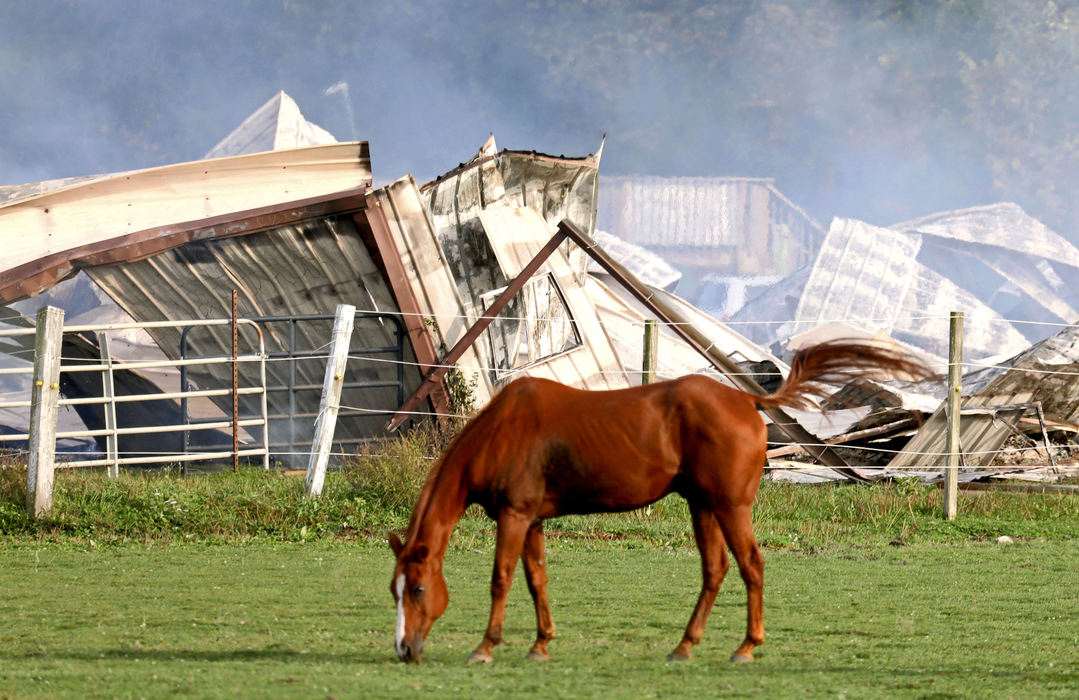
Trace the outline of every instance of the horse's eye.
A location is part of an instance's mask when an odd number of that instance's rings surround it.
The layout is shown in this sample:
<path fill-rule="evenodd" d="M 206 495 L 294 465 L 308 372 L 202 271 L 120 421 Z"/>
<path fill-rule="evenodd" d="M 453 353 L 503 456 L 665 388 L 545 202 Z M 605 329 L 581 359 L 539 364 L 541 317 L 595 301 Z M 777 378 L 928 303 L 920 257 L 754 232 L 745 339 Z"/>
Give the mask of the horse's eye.
<path fill-rule="evenodd" d="M 412 589 L 412 593 L 414 597 L 418 597 L 422 595 L 425 591 L 425 587 L 420 584 L 416 584 Z"/>

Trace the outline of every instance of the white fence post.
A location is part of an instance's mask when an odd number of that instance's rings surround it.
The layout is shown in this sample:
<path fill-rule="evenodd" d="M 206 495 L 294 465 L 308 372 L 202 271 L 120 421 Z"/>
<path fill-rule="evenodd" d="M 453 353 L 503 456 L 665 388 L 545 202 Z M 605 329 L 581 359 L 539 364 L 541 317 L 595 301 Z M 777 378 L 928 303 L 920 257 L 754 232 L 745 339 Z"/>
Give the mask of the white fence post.
<path fill-rule="evenodd" d="M 344 380 L 345 370 L 354 322 L 355 306 L 342 304 L 337 306 L 330 357 L 327 366 L 319 412 L 315 425 L 315 432 L 306 475 L 305 487 L 307 496 L 317 496 L 321 494 L 333 439 Z"/>
<path fill-rule="evenodd" d="M 950 333 L 948 394 L 946 401 L 947 429 L 947 463 L 944 470 L 944 490 L 943 515 L 948 520 L 954 520 L 957 515 L 958 472 L 960 459 L 960 433 L 961 423 L 960 416 L 963 349 L 963 328 L 964 316 L 963 312 L 951 312 Z"/>
<path fill-rule="evenodd" d="M 64 310 L 46 305 L 38 311 L 36 319 L 35 355 L 29 433 L 29 452 L 27 478 L 27 508 L 35 518 L 51 511 L 54 471 L 59 394 L 59 374 Z"/>

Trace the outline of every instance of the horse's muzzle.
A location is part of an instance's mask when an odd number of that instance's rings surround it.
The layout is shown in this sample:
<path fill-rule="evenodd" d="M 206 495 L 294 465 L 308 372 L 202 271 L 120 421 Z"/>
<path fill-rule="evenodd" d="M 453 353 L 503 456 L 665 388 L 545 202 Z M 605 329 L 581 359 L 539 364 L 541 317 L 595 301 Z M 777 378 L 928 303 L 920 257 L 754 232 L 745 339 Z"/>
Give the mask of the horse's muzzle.
<path fill-rule="evenodd" d="M 410 640 L 403 641 L 397 651 L 399 658 L 406 663 L 413 663 L 418 664 L 422 658 L 423 648 L 423 639 L 417 636 Z"/>

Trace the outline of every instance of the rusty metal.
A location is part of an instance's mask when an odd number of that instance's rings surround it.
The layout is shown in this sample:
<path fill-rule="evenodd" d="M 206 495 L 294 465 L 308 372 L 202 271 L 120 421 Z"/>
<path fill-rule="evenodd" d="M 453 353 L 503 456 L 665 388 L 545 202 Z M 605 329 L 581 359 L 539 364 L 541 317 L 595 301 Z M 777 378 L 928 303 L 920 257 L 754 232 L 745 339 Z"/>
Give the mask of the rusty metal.
<path fill-rule="evenodd" d="M 421 372 L 426 373 L 438 363 L 438 355 L 430 334 L 425 326 L 420 307 L 393 237 L 384 211 L 374 195 L 369 195 L 367 208 L 363 214 L 354 217 L 359 231 L 370 233 L 370 239 L 378 253 L 383 269 L 404 321 L 408 337 Z M 440 378 L 436 382 L 437 386 L 429 386 L 424 396 L 430 395 L 436 413 L 449 414 L 452 410 L 448 393 Z M 420 383 L 421 388 L 429 385 L 430 381 L 426 379 Z"/>
<path fill-rule="evenodd" d="M 395 430 L 431 391 L 438 386 L 449 369 L 478 338 L 539 268 L 567 237 L 567 224 L 563 222 L 556 233 L 537 253 L 497 298 L 485 309 L 483 313 L 465 334 L 425 376 L 423 381 L 414 393 L 398 410 L 386 427 L 390 431 Z"/>

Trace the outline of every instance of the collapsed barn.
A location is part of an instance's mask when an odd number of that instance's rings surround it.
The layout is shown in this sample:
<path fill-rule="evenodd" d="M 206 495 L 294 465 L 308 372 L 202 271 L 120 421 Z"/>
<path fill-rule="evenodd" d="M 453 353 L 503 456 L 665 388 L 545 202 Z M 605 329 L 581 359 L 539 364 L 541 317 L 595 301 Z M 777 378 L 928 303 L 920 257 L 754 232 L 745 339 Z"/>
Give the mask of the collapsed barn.
<path fill-rule="evenodd" d="M 238 315 L 258 322 L 266 339 L 269 448 L 281 463 L 305 462 L 310 449 L 333 310 L 340 303 L 358 308 L 335 439 L 344 453 L 385 434 L 385 425 L 424 384 L 424 376 L 484 318 L 484 310 L 517 279 L 564 221 L 585 235 L 584 246 L 565 240 L 521 285 L 505 309 L 452 360 L 471 399 L 480 405 L 510 379 L 527 373 L 590 389 L 619 388 L 641 381 L 643 322 L 657 316 L 668 322 L 659 333 L 659 374 L 664 377 L 708 370 L 741 387 L 765 386 L 786 372 L 791 338 L 837 318 L 854 325 L 841 333 L 893 339 L 939 359 L 942 338 L 933 310 L 967 309 L 985 335 L 968 340 L 978 358 L 1025 351 L 1035 331 L 1005 322 L 1020 310 L 1041 328 L 1074 319 L 1070 280 L 1079 275 L 1079 251 L 1011 206 L 989 207 L 967 216 L 934 216 L 887 230 L 838 219 L 827 232 L 777 191 L 771 181 L 731 179 L 669 182 L 598 178 L 602 149 L 578 159 L 496 148 L 493 137 L 467 162 L 422 187 L 408 176 L 374 189 L 367 143 L 342 143 L 304 119 L 293 101 L 281 92 L 199 161 L 97 177 L 0 188 L 0 227 L 8 252 L 0 269 L 0 319 L 23 324 L 36 306 L 53 303 L 81 321 L 228 318 L 235 289 Z M 932 416 L 940 400 L 878 385 L 852 408 L 821 416 L 800 413 L 794 436 L 787 416 L 773 417 L 774 458 L 800 449 L 854 477 L 865 477 L 824 444 L 847 444 L 858 435 L 906 443 L 914 433 L 927 442 L 916 453 L 933 453 L 933 418 L 918 431 L 918 418 Z M 968 406 L 1012 405 L 1007 430 L 994 418 L 990 452 L 1027 425 L 1035 404 L 1056 436 L 1075 424 L 1046 397 L 1033 390 L 1002 365 L 997 376 L 978 385 L 993 398 Z M 229 342 L 224 328 L 150 328 L 126 333 L 116 355 L 186 358 L 226 354 Z M 932 247 L 983 266 L 955 283 L 930 266 Z M 132 372 L 119 376 L 118 393 L 172 388 L 180 378 Z M 119 420 L 134 424 L 184 415 L 188 409 L 164 400 L 150 410 L 133 404 Z M 462 410 L 441 383 L 410 420 Z M 722 313 L 748 325 L 729 325 L 671 292 L 684 284 L 698 299 L 719 298 Z M 66 335 L 63 355 L 92 357 L 97 350 L 93 336 Z M 183 379 L 195 386 L 223 386 L 222 369 L 192 367 Z M 100 388 L 69 374 L 60 387 L 66 396 L 89 395 Z M 91 427 L 103 424 L 101 406 L 78 408 L 76 419 Z M 132 434 L 119 449 L 130 454 L 162 447 Z M 26 362 L 26 343 L 3 343 L 7 364 Z M 1037 234 L 1039 256 L 1013 234 L 1020 224 Z M 596 266 L 606 248 L 622 265 Z M 20 418 L 7 410 L 0 419 L 17 430 Z M 245 440 L 259 442 L 261 428 L 249 428 Z M 223 399 L 201 411 L 229 411 Z M 0 395 L 25 390 L 7 381 Z M 722 211 L 693 212 L 701 204 Z"/>

